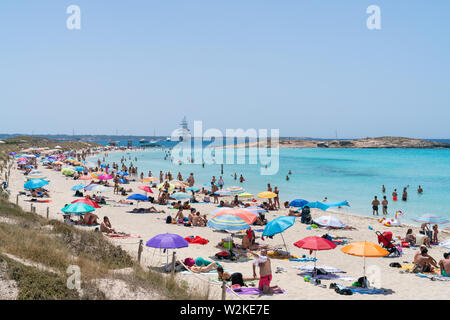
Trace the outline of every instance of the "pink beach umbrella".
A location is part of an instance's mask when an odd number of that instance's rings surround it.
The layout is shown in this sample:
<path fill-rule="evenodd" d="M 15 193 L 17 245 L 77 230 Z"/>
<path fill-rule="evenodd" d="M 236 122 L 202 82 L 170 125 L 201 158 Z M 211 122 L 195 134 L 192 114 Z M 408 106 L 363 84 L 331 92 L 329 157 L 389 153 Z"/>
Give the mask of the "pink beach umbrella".
<path fill-rule="evenodd" d="M 108 174 L 107 174 L 103 174 L 99 176 L 98 179 L 101 180 L 109 180 L 114 178 L 110 175 Z"/>
<path fill-rule="evenodd" d="M 149 186 L 147 186 L 141 185 L 143 186 L 138 186 L 138 188 L 146 192 L 146 193 L 148 192 L 153 193 L 153 192 Z"/>

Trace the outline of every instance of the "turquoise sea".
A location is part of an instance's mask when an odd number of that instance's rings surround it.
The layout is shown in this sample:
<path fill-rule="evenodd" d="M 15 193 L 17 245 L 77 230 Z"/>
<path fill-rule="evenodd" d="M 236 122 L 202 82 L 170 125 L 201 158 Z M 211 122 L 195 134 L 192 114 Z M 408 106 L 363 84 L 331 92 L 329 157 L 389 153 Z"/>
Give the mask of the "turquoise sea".
<path fill-rule="evenodd" d="M 260 175 L 261 164 L 248 164 L 248 156 L 245 157 L 245 164 L 224 164 L 223 178 L 226 186 L 243 186 L 245 190 L 255 195 L 266 190 L 268 183 L 279 188 L 281 201 L 299 198 L 311 201 L 322 201 L 326 196 L 329 202 L 348 201 L 352 207 L 340 209 L 340 211 L 372 216 L 371 202 L 376 194 L 381 201 L 383 194 L 380 187 L 384 184 L 389 202 L 388 212 L 392 216 L 398 209 L 406 213 L 404 220 L 408 220 L 417 215 L 424 213 L 434 213 L 450 218 L 450 150 L 441 149 L 335 149 L 315 148 L 313 149 L 279 149 L 279 170 L 277 174 L 268 176 Z M 133 158 L 126 163 L 132 162 L 146 177 L 149 170 L 158 178 L 160 169 L 164 172 L 171 171 L 175 178 L 179 171 L 185 180 L 190 172 L 194 173 L 196 186 L 200 187 L 204 184 L 209 184 L 213 175 L 219 178 L 221 169 L 219 164 L 202 166 L 194 164 L 175 164 L 169 160 L 164 160 L 165 149 L 149 149 L 136 151 L 109 153 L 105 163 L 120 163 L 120 159 L 124 156 Z M 401 200 L 402 189 L 408 185 L 408 198 L 406 202 L 400 200 L 396 202 L 392 201 L 392 191 L 396 188 Z M 243 175 L 246 180 L 242 185 L 232 177 L 235 172 Z M 417 192 L 418 185 L 422 186 L 424 192 L 421 196 Z M 286 175 L 291 170 L 290 180 L 286 182 Z M 104 154 L 100 154 L 101 161 Z"/>

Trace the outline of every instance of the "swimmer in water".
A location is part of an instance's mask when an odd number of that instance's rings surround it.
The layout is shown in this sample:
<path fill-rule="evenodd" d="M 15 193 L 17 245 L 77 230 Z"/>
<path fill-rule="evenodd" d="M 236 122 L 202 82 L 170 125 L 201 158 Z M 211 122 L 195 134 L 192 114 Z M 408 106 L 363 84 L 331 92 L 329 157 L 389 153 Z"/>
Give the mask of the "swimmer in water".
<path fill-rule="evenodd" d="M 286 176 L 286 181 L 289 181 L 289 176 Z"/>

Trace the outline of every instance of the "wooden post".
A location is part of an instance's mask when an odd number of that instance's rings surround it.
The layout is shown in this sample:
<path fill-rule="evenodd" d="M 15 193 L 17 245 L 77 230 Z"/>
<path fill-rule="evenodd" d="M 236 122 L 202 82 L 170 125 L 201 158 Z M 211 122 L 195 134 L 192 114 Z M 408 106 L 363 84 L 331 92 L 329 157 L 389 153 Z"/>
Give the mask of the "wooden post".
<path fill-rule="evenodd" d="M 48 220 L 49 218 L 49 207 L 47 207 L 46 212 L 46 216 Z"/>
<path fill-rule="evenodd" d="M 175 273 L 175 265 L 176 257 L 176 253 L 174 250 L 173 254 L 172 265 L 171 269 L 172 277 Z"/>
<path fill-rule="evenodd" d="M 222 300 L 225 300 L 226 298 L 226 281 L 224 280 L 222 280 Z"/>
<path fill-rule="evenodd" d="M 140 265 L 142 250 L 143 252 L 143 240 L 140 240 L 139 244 L 138 253 L 138 261 Z"/>
<path fill-rule="evenodd" d="M 33 205 L 31 202 L 30 207 L 30 211 L 33 212 Z"/>
<path fill-rule="evenodd" d="M 18 193 L 16 196 L 16 205 L 18 205 L 19 195 Z"/>

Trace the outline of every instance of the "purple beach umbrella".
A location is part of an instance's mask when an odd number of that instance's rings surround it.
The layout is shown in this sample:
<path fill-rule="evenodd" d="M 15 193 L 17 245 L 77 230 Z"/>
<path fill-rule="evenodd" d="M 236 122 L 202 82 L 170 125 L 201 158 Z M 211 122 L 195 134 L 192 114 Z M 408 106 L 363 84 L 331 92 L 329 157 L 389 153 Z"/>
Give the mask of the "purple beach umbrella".
<path fill-rule="evenodd" d="M 164 234 L 160 234 L 154 237 L 147 241 L 146 246 L 154 248 L 167 249 L 175 249 L 179 248 L 188 247 L 188 242 L 182 237 L 176 234 L 166 233 Z"/>

